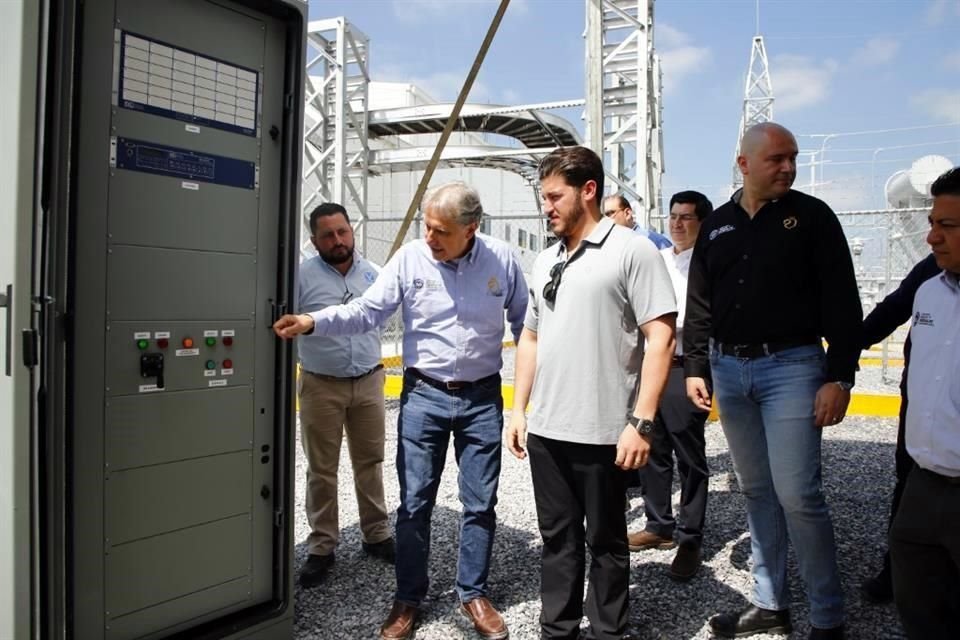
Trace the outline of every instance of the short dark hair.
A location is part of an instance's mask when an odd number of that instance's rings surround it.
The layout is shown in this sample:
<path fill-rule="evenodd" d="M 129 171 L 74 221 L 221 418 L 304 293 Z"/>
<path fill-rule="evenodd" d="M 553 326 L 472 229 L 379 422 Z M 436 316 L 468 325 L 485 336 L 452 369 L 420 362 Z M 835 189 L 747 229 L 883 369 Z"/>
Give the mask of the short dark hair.
<path fill-rule="evenodd" d="M 310 214 L 309 221 L 311 234 L 316 235 L 316 222 L 321 217 L 330 216 L 338 214 L 342 214 L 348 223 L 350 221 L 346 210 L 341 204 L 330 202 L 326 202 L 317 206 Z"/>
<path fill-rule="evenodd" d="M 693 204 L 695 207 L 695 213 L 699 221 L 704 220 L 707 216 L 713 212 L 713 206 L 710 200 L 703 194 L 699 192 L 690 190 L 675 193 L 671 198 L 669 204 L 670 210 L 676 204 Z"/>
<path fill-rule="evenodd" d="M 944 173 L 935 180 L 931 186 L 931 196 L 936 197 L 943 195 L 960 196 L 960 167 L 954 167 Z"/>
<path fill-rule="evenodd" d="M 540 180 L 556 175 L 562 176 L 566 184 L 579 189 L 583 187 L 587 181 L 593 180 L 597 184 L 596 199 L 597 206 L 602 206 L 604 179 L 602 160 L 595 152 L 585 146 L 569 146 L 556 149 L 543 158 L 539 166 L 539 176 Z"/>
<path fill-rule="evenodd" d="M 632 208 L 629 202 L 625 196 L 621 193 L 618 192 L 605 197 L 603 201 L 610 200 L 615 200 L 621 209 Z"/>

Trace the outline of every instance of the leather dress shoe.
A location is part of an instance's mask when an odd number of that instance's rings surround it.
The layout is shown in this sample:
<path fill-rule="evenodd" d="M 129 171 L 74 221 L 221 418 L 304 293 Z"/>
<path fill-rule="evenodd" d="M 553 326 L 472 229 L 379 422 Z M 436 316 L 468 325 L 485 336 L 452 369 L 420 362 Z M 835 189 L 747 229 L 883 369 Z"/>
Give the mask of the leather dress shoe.
<path fill-rule="evenodd" d="M 419 615 L 419 609 L 416 607 L 403 602 L 395 601 L 389 614 L 386 620 L 380 628 L 380 636 L 381 640 L 407 640 L 412 637 L 416 621 Z"/>
<path fill-rule="evenodd" d="M 389 538 L 377 543 L 362 543 L 362 548 L 365 554 L 383 561 L 389 564 L 394 564 L 396 555 L 394 542 L 393 538 Z"/>
<path fill-rule="evenodd" d="M 844 636 L 844 625 L 839 626 L 826 629 L 812 627 L 809 637 L 809 640 L 843 640 Z"/>
<path fill-rule="evenodd" d="M 763 609 L 751 604 L 740 612 L 721 614 L 711 618 L 709 624 L 714 634 L 720 637 L 729 638 L 743 637 L 759 633 L 776 634 L 787 634 L 793 631 L 788 610 L 773 610 Z"/>
<path fill-rule="evenodd" d="M 861 592 L 865 600 L 874 604 L 885 604 L 893 601 L 893 594 L 892 577 L 889 570 L 884 569 L 877 576 L 866 579 L 861 585 Z"/>
<path fill-rule="evenodd" d="M 675 547 L 675 541 L 671 538 L 663 537 L 647 530 L 643 530 L 639 532 L 628 534 L 628 547 L 631 552 L 639 551 L 649 549 L 669 549 Z"/>
<path fill-rule="evenodd" d="M 698 546 L 682 545 L 678 549 L 677 553 L 668 571 L 668 575 L 675 580 L 683 582 L 688 581 L 695 576 L 701 565 L 700 550 Z"/>
<path fill-rule="evenodd" d="M 334 552 L 326 555 L 309 554 L 308 559 L 301 569 L 298 579 L 300 586 L 304 588 L 309 588 L 317 586 L 323 582 L 335 561 L 335 557 Z"/>
<path fill-rule="evenodd" d="M 503 619 L 487 598 L 480 596 L 460 605 L 459 610 L 462 616 L 472 623 L 475 631 L 485 640 L 502 640 L 509 637 L 509 632 Z"/>

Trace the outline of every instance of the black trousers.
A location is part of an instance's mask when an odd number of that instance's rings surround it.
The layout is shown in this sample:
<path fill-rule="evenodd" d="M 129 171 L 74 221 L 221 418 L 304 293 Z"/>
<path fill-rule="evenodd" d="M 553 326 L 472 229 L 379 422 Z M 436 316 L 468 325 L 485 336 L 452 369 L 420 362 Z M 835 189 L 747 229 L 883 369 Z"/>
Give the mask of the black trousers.
<path fill-rule="evenodd" d="M 702 541 L 708 491 L 708 472 L 705 448 L 705 423 L 709 413 L 697 409 L 687 397 L 683 366 L 673 366 L 670 371 L 666 387 L 656 416 L 650 455 L 647 465 L 639 470 L 644 492 L 644 502 L 647 521 L 645 529 L 662 537 L 676 537 L 679 545 L 699 547 Z M 674 453 L 680 478 L 681 492 L 678 520 L 674 517 L 672 509 L 672 492 Z"/>
<path fill-rule="evenodd" d="M 539 527 L 543 542 L 541 572 L 541 639 L 576 639 L 584 610 L 591 624 L 591 638 L 598 640 L 618 640 L 627 632 L 628 619 L 629 553 L 627 544 L 624 505 L 627 473 L 615 466 L 616 448 L 612 445 L 587 445 L 544 438 L 530 434 L 527 441 Z M 589 585 L 584 606 L 585 544 L 590 551 Z"/>
<path fill-rule="evenodd" d="M 960 610 L 960 486 L 919 467 L 914 467 L 909 476 L 890 534 L 894 593 L 898 611 L 909 640 L 945 640 L 956 637 L 956 617 Z"/>
<path fill-rule="evenodd" d="M 909 474 L 914 466 L 914 462 L 907 451 L 905 436 L 905 424 L 908 401 L 906 392 L 905 375 L 901 385 L 901 404 L 898 421 L 898 431 L 895 452 L 895 474 L 896 480 L 892 495 L 891 510 L 889 518 L 889 527 L 892 527 L 898 511 Z M 889 575 L 891 571 L 891 555 L 888 547 L 883 559 L 883 572 Z"/>

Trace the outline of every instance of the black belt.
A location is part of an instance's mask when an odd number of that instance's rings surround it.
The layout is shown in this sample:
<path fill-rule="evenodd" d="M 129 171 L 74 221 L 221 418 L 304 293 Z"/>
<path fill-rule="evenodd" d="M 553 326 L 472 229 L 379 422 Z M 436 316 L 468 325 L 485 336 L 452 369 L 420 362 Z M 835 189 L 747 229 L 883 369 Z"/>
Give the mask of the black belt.
<path fill-rule="evenodd" d="M 336 381 L 356 381 L 365 378 L 374 373 L 383 369 L 384 367 L 381 362 L 369 370 L 355 376 L 348 376 L 342 377 L 316 373 L 307 370 L 303 370 L 307 373 L 315 377 L 322 379 Z"/>
<path fill-rule="evenodd" d="M 777 352 L 797 347 L 818 345 L 821 343 L 817 340 L 805 340 L 801 341 L 777 342 L 750 344 L 740 344 L 716 343 L 716 349 L 721 353 L 725 355 L 741 358 L 758 358 L 767 356 Z"/>
<path fill-rule="evenodd" d="M 428 376 L 415 368 L 406 368 L 405 373 L 424 382 L 429 385 L 444 391 L 454 391 L 468 389 L 481 385 L 485 385 L 499 382 L 500 374 L 496 373 L 474 381 L 441 381 Z"/>
<path fill-rule="evenodd" d="M 917 469 L 922 472 L 941 483 L 953 486 L 960 487 L 960 476 L 955 477 L 943 475 L 933 471 L 917 466 Z"/>

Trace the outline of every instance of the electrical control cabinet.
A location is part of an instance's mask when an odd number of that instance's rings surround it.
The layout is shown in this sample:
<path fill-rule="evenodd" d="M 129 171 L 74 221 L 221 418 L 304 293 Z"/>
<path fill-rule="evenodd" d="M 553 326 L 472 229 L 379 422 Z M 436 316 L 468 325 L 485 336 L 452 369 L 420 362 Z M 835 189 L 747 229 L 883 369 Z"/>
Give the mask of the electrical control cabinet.
<path fill-rule="evenodd" d="M 70 637 L 112 640 L 177 637 L 289 637 L 291 624 L 292 358 L 290 347 L 275 338 L 270 325 L 291 298 L 296 261 L 302 125 L 305 5 L 297 0 L 88 0 L 77 13 L 73 206 L 66 294 L 73 300 L 64 356 L 66 481 L 63 497 L 66 550 L 61 567 Z"/>

